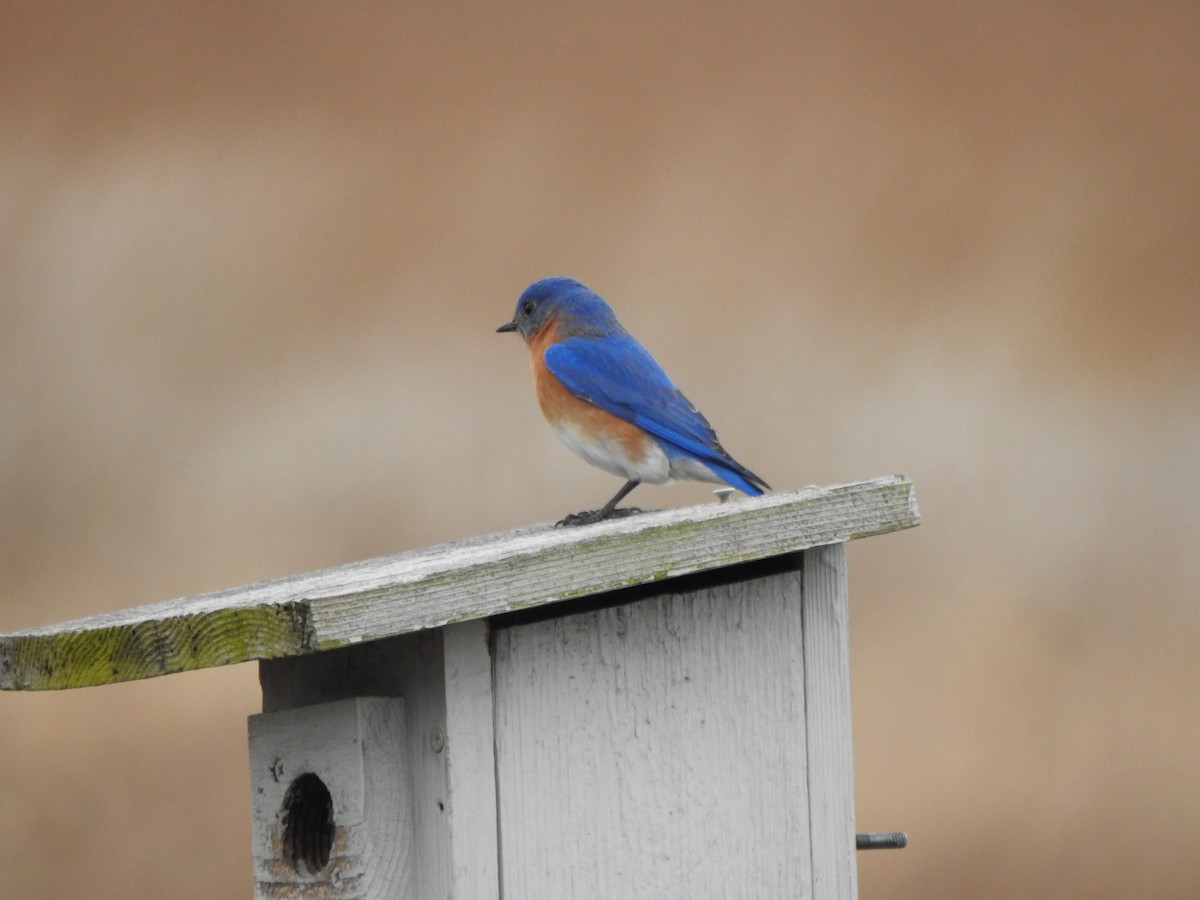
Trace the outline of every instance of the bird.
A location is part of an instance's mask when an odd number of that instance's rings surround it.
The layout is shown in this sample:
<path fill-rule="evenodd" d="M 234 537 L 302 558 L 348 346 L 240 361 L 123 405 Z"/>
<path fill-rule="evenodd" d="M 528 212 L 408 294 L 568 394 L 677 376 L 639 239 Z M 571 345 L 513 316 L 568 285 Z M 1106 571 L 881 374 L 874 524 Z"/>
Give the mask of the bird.
<path fill-rule="evenodd" d="M 560 527 L 583 525 L 642 512 L 637 508 L 618 508 L 618 504 L 641 483 L 663 484 L 680 479 L 728 484 L 753 497 L 770 489 L 766 482 L 732 457 L 722 446 L 710 423 L 673 383 L 650 353 L 621 325 L 609 304 L 584 284 L 570 277 L 554 276 L 535 281 L 519 296 L 512 319 L 499 326 L 497 333 L 516 332 L 527 345 L 537 401 L 544 416 L 567 446 L 590 464 L 627 480 L 614 497 L 599 509 L 570 514 L 557 523 Z"/>

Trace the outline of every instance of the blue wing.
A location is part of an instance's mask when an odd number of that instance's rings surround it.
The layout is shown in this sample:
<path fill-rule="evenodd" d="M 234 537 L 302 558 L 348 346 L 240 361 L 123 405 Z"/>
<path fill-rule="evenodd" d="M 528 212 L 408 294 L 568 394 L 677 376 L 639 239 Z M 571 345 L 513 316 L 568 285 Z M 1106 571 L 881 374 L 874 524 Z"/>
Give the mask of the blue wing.
<path fill-rule="evenodd" d="M 766 483 L 733 459 L 721 446 L 710 424 L 675 386 L 650 354 L 631 336 L 626 334 L 601 338 L 571 337 L 547 347 L 544 356 L 546 366 L 572 393 L 627 421 L 634 423 L 656 437 L 669 455 L 688 455 L 699 460 L 728 482 L 748 494 L 757 496 Z"/>

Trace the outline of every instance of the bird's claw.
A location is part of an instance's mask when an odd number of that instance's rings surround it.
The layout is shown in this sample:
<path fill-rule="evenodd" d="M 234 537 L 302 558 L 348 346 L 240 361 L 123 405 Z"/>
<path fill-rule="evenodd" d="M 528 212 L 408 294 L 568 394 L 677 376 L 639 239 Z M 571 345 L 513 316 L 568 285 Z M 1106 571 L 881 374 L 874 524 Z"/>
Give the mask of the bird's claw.
<path fill-rule="evenodd" d="M 556 527 L 572 527 L 591 524 L 608 519 L 622 518 L 642 513 L 643 509 L 635 507 L 627 507 L 610 510 L 606 513 L 604 509 L 587 510 L 567 515 L 556 523 Z"/>

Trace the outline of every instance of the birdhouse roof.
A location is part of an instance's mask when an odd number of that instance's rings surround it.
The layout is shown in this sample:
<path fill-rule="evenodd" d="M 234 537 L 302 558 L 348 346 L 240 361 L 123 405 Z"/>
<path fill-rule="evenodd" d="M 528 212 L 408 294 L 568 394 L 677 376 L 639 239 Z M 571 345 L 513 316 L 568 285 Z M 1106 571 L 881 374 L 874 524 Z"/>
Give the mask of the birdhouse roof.
<path fill-rule="evenodd" d="M 910 527 L 920 522 L 913 485 L 901 475 L 834 486 L 809 488 L 734 501 L 653 512 L 583 527 L 559 529 L 543 524 L 218 591 L 136 607 L 0 636 L 0 690 L 60 689 L 105 684 L 253 660 L 293 656 L 572 600 Z"/>

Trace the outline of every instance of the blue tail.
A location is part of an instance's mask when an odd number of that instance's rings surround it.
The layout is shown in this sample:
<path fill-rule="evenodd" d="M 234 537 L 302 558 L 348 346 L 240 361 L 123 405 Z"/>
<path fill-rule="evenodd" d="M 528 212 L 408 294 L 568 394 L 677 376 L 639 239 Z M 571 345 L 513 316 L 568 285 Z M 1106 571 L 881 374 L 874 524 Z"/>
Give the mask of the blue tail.
<path fill-rule="evenodd" d="M 707 459 L 703 461 L 713 472 L 732 486 L 751 496 L 761 496 L 764 488 L 769 489 L 765 481 L 735 461 L 731 457 L 728 461 L 731 465 L 717 463 Z"/>

